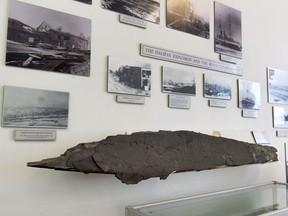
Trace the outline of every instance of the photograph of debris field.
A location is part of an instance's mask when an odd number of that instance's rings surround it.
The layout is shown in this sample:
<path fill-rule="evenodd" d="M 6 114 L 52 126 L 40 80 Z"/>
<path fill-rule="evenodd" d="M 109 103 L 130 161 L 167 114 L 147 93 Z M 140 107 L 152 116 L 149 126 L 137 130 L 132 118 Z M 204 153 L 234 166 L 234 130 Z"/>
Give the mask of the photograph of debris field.
<path fill-rule="evenodd" d="M 6 65 L 40 70 L 57 72 L 82 76 L 90 76 L 90 60 L 91 20 L 86 18 L 72 15 L 26 3 L 18 1 L 11 0 L 10 3 L 8 23 L 7 38 Z"/>

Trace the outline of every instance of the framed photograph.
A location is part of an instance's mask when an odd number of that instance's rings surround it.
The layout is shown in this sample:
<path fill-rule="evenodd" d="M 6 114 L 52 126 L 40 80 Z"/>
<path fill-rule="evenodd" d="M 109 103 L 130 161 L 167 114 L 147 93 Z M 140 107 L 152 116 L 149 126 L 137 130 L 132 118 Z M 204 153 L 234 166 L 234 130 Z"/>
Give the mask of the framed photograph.
<path fill-rule="evenodd" d="M 209 98 L 218 99 L 231 100 L 232 96 L 232 79 L 230 78 L 204 74 L 204 97 Z"/>
<path fill-rule="evenodd" d="M 124 14 L 144 20 L 152 22 L 158 24 L 160 23 L 160 0 L 108 0 L 101 0 L 102 4 L 102 8 L 106 9 L 123 14 Z"/>
<path fill-rule="evenodd" d="M 268 96 L 268 103 L 284 104 L 288 104 L 288 82 L 287 84 L 288 76 L 288 71 L 281 70 L 268 67 L 267 70 L 267 76 Z"/>
<path fill-rule="evenodd" d="M 248 109 L 260 109 L 261 107 L 261 92 L 260 83 L 256 82 L 246 81 L 242 80 L 238 80 L 238 94 L 239 102 L 238 100 L 239 108 Z"/>
<path fill-rule="evenodd" d="M 11 66 L 34 69 L 48 71 L 59 72 L 65 74 L 70 74 L 82 76 L 90 76 L 90 56 L 91 24 L 91 20 L 89 19 L 65 13 L 14 0 L 10 0 L 7 36 L 6 61 L 6 65 Z"/>
<path fill-rule="evenodd" d="M 266 131 L 252 131 L 252 134 L 256 144 L 269 144 L 270 142 L 267 134 Z"/>
<path fill-rule="evenodd" d="M 173 29 L 188 33 L 197 36 L 208 39 L 210 38 L 210 1 L 206 0 L 167 0 L 167 12 L 166 23 L 167 27 Z"/>
<path fill-rule="evenodd" d="M 2 125 L 4 127 L 19 127 L 42 128 L 68 128 L 69 99 L 69 93 L 65 92 L 54 91 L 35 89 L 26 88 L 9 86 L 4 86 L 3 106 Z"/>
<path fill-rule="evenodd" d="M 214 35 L 214 48 L 216 53 L 219 53 L 237 58 L 242 58 L 242 38 L 241 15 L 241 11 L 235 9 L 221 3 L 215 1 L 214 8 L 214 30 L 215 28 Z"/>
<path fill-rule="evenodd" d="M 77 1 L 88 4 L 92 4 L 92 0 L 75 0 Z"/>
<path fill-rule="evenodd" d="M 135 95 L 142 96 L 151 96 L 151 65 L 147 63 L 144 63 L 136 61 L 119 58 L 108 56 L 108 92 L 112 93 L 123 94 Z"/>
<path fill-rule="evenodd" d="M 167 67 L 163 67 L 162 70 L 162 92 L 165 93 L 172 93 L 181 94 L 192 95 L 196 95 L 196 84 L 195 75 L 193 72 L 186 70 Z"/>
<path fill-rule="evenodd" d="M 288 128 L 288 108 L 282 107 L 275 107 L 274 105 L 273 110 L 273 124 L 274 128 Z"/>

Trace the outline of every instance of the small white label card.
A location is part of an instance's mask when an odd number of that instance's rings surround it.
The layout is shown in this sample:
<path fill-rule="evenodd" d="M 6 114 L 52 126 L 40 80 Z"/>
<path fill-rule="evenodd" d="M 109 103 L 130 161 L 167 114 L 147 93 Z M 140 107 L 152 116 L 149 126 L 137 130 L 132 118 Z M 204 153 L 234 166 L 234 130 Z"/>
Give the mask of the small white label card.
<path fill-rule="evenodd" d="M 227 101 L 225 100 L 218 100 L 212 99 L 210 100 L 209 101 L 209 106 L 211 107 L 226 108 L 227 106 Z"/>
<path fill-rule="evenodd" d="M 256 110 L 244 109 L 246 110 L 242 110 L 242 117 L 249 118 L 257 118 L 258 116 L 258 111 Z"/>
<path fill-rule="evenodd" d="M 118 103 L 122 103 L 137 104 L 141 104 L 139 105 L 145 104 L 145 98 L 140 96 L 123 95 L 122 95 L 117 95 L 116 99 Z"/>
<path fill-rule="evenodd" d="M 220 60 L 226 62 L 234 64 L 238 63 L 235 61 L 237 61 L 235 57 L 234 59 L 233 57 L 221 54 L 220 55 Z"/>
<path fill-rule="evenodd" d="M 276 136 L 279 137 L 288 137 L 288 130 L 280 130 L 276 131 Z"/>
<path fill-rule="evenodd" d="M 130 16 L 122 14 L 120 14 L 120 18 L 119 19 L 121 23 L 127 24 L 141 28 L 146 29 L 147 27 L 147 22 L 143 20 Z"/>
<path fill-rule="evenodd" d="M 174 95 L 170 95 L 168 96 L 169 98 L 169 102 L 168 104 L 169 108 L 187 109 L 190 109 L 191 105 L 191 98 L 190 96 Z"/>
<path fill-rule="evenodd" d="M 17 141 L 52 141 L 56 140 L 56 131 L 54 130 L 15 130 L 14 136 L 14 140 Z"/>

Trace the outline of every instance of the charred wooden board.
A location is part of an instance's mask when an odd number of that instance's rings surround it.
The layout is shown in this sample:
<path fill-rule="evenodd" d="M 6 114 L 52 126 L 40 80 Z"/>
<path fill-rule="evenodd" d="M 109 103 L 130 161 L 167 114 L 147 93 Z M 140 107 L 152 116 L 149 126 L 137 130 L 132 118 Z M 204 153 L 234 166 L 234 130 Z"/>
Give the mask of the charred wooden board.
<path fill-rule="evenodd" d="M 190 131 L 161 131 L 157 132 L 139 132 L 128 135 L 122 135 L 110 136 L 103 140 L 97 142 L 83 143 L 69 149 L 62 155 L 58 157 L 47 159 L 37 162 L 30 162 L 26 165 L 32 167 L 49 168 L 58 170 L 77 171 L 85 173 L 104 173 L 113 174 L 124 183 L 129 184 L 136 184 L 142 180 L 154 177 L 160 177 L 160 179 L 166 179 L 168 175 L 174 172 L 197 171 L 212 169 L 221 167 L 238 166 L 246 164 L 265 163 L 267 162 L 278 161 L 276 148 L 269 146 L 264 146 L 220 137 L 216 137 Z"/>

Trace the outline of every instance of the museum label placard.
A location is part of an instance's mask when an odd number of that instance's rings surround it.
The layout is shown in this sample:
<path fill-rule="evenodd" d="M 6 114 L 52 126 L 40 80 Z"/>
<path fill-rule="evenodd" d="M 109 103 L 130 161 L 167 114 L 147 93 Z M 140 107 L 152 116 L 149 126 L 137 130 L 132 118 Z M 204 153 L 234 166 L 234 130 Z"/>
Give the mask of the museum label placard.
<path fill-rule="evenodd" d="M 56 140 L 56 131 L 54 130 L 15 130 L 14 136 L 14 140 L 17 141 L 52 141 Z"/>
<path fill-rule="evenodd" d="M 141 28 L 146 29 L 147 27 L 147 22 L 143 20 L 130 16 L 122 14 L 120 14 L 119 19 L 120 22 L 126 24 Z"/>

